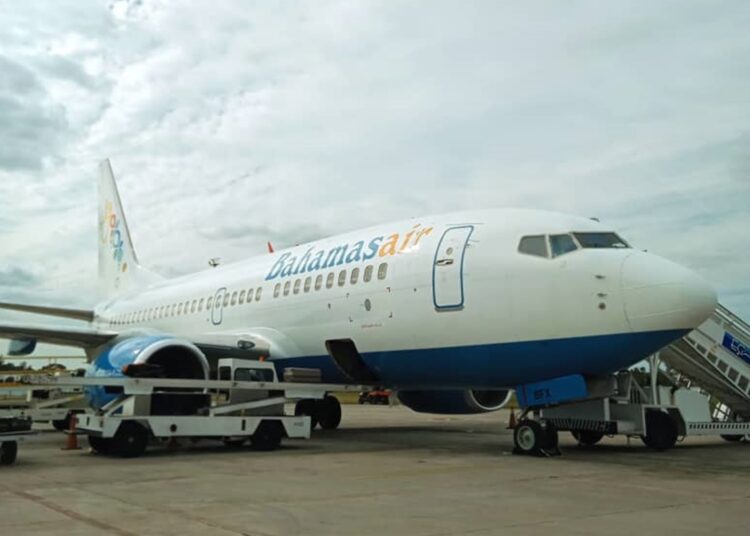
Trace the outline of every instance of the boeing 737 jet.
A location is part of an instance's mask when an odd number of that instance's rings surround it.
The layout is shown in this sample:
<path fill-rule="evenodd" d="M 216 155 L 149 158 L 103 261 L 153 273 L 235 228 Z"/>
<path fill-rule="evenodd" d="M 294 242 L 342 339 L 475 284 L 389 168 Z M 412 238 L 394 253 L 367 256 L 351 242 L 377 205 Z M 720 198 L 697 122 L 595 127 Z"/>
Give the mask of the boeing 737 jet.
<path fill-rule="evenodd" d="M 472 210 L 393 222 L 257 256 L 249 260 L 174 279 L 164 279 L 142 268 L 137 257 L 108 160 L 99 167 L 99 280 L 103 301 L 89 310 L 2 303 L 8 309 L 79 320 L 79 328 L 0 322 L 0 337 L 12 339 L 11 347 L 18 355 L 32 350 L 36 341 L 84 348 L 90 359 L 89 376 L 121 376 L 126 365 L 150 365 L 168 378 L 208 378 L 219 357 L 266 357 L 280 372 L 292 367 L 318 369 L 324 382 L 376 384 L 397 390 L 402 403 L 415 410 L 434 413 L 471 413 L 497 410 L 505 404 L 511 387 L 571 376 L 598 377 L 629 367 L 696 328 L 715 310 L 717 294 L 691 270 L 632 247 L 610 228 L 590 219 L 549 212 L 516 209 Z M 303 401 L 298 410 L 312 415 L 325 429 L 338 427 L 342 410 L 333 396 L 321 402 Z M 89 389 L 89 403 L 98 408 L 111 396 L 100 389 Z"/>

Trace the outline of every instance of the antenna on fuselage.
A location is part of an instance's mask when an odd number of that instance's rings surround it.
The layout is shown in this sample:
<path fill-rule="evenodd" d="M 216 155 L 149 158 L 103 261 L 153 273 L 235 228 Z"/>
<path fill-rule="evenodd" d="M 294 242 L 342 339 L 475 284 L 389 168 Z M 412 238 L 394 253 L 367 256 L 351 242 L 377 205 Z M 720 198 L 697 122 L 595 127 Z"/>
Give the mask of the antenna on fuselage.
<path fill-rule="evenodd" d="M 220 264 L 221 258 L 217 257 L 213 258 L 210 258 L 208 262 L 209 266 L 210 266 L 213 268 L 215 268 L 219 266 Z"/>

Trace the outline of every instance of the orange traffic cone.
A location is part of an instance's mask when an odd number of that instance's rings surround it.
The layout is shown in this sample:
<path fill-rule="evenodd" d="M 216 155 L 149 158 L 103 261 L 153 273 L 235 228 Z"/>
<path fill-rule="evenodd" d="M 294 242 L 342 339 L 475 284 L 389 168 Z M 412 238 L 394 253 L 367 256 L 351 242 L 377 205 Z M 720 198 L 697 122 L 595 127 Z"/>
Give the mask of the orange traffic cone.
<path fill-rule="evenodd" d="M 510 417 L 509 419 L 509 423 L 507 429 L 513 429 L 517 426 L 517 422 L 514 409 L 511 409 Z"/>
<path fill-rule="evenodd" d="M 77 416 L 74 414 L 70 416 L 70 429 L 65 431 L 66 435 L 66 445 L 60 450 L 80 450 L 80 446 L 78 445 L 76 428 L 77 424 Z"/>

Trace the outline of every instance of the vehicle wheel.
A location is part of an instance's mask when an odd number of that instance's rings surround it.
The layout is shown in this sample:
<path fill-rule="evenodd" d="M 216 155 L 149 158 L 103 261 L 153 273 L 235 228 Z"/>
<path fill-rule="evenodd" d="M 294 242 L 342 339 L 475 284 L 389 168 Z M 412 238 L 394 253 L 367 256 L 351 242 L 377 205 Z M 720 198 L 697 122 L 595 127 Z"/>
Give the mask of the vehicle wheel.
<path fill-rule="evenodd" d="M 731 442 L 738 442 L 742 441 L 744 436 L 742 435 L 721 435 L 720 437 L 726 441 Z"/>
<path fill-rule="evenodd" d="M 545 422 L 543 426 L 544 434 L 544 442 L 541 449 L 552 452 L 556 452 L 558 448 L 559 442 L 559 435 L 555 426 L 550 422 Z"/>
<path fill-rule="evenodd" d="M 514 436 L 515 452 L 520 454 L 531 455 L 538 455 L 544 447 L 548 439 L 545 431 L 542 427 L 539 422 L 533 420 L 523 419 L 517 426 L 514 431 Z"/>
<path fill-rule="evenodd" d="M 646 415 L 646 435 L 641 437 L 644 444 L 650 448 L 659 451 L 664 451 L 673 447 L 676 443 L 678 435 L 677 425 L 671 416 L 661 411 L 649 411 Z"/>
<path fill-rule="evenodd" d="M 238 448 L 243 446 L 247 438 L 224 438 L 222 441 L 225 446 L 229 448 Z"/>
<path fill-rule="evenodd" d="M 307 415 L 311 417 L 311 430 L 315 429 L 318 423 L 316 407 L 316 401 L 313 399 L 304 399 L 298 401 L 295 406 L 295 416 Z"/>
<path fill-rule="evenodd" d="M 52 420 L 52 424 L 55 429 L 59 431 L 65 431 L 70 429 L 72 416 L 72 412 L 69 412 L 64 419 L 58 420 Z"/>
<path fill-rule="evenodd" d="M 10 465 L 14 463 L 17 458 L 18 446 L 14 440 L 9 442 L 4 442 L 0 444 L 0 464 L 5 465 Z"/>
<path fill-rule="evenodd" d="M 118 430 L 111 441 L 111 451 L 118 456 L 125 458 L 132 458 L 140 456 L 145 452 L 148 441 L 148 430 L 140 424 L 134 421 L 126 421 L 121 423 Z"/>
<path fill-rule="evenodd" d="M 327 430 L 337 429 L 340 424 L 342 415 L 341 405 L 337 398 L 327 395 L 322 400 L 316 401 L 317 416 L 322 429 Z"/>
<path fill-rule="evenodd" d="M 592 431 L 587 430 L 581 431 L 572 431 L 571 433 L 581 446 L 594 446 L 604 437 L 604 433 Z"/>
<path fill-rule="evenodd" d="M 88 442 L 91 448 L 95 451 L 100 454 L 105 455 L 110 453 L 112 448 L 112 439 L 100 437 L 101 436 L 88 435 Z"/>
<path fill-rule="evenodd" d="M 276 421 L 264 421 L 259 426 L 250 439 L 251 443 L 253 449 L 259 451 L 272 451 L 276 449 L 280 446 L 284 433 L 284 429 L 280 422 Z"/>

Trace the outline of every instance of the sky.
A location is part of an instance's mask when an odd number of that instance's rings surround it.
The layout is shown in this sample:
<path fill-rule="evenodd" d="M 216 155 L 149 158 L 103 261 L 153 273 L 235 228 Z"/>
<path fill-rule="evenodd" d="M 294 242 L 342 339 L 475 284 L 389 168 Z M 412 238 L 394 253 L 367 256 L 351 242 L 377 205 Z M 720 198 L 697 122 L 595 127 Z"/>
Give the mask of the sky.
<path fill-rule="evenodd" d="M 1 299 L 87 307 L 96 303 L 96 178 L 98 161 L 110 157 L 140 260 L 147 267 L 170 277 L 206 268 L 212 256 L 230 262 L 264 253 L 267 240 L 278 248 L 390 220 L 475 207 L 531 207 L 600 218 L 634 245 L 693 268 L 716 287 L 723 304 L 750 320 L 750 3 L 745 0 L 707 1 L 385 1 L 302 1 L 56 0 L 0 1 L 0 295 Z"/>

